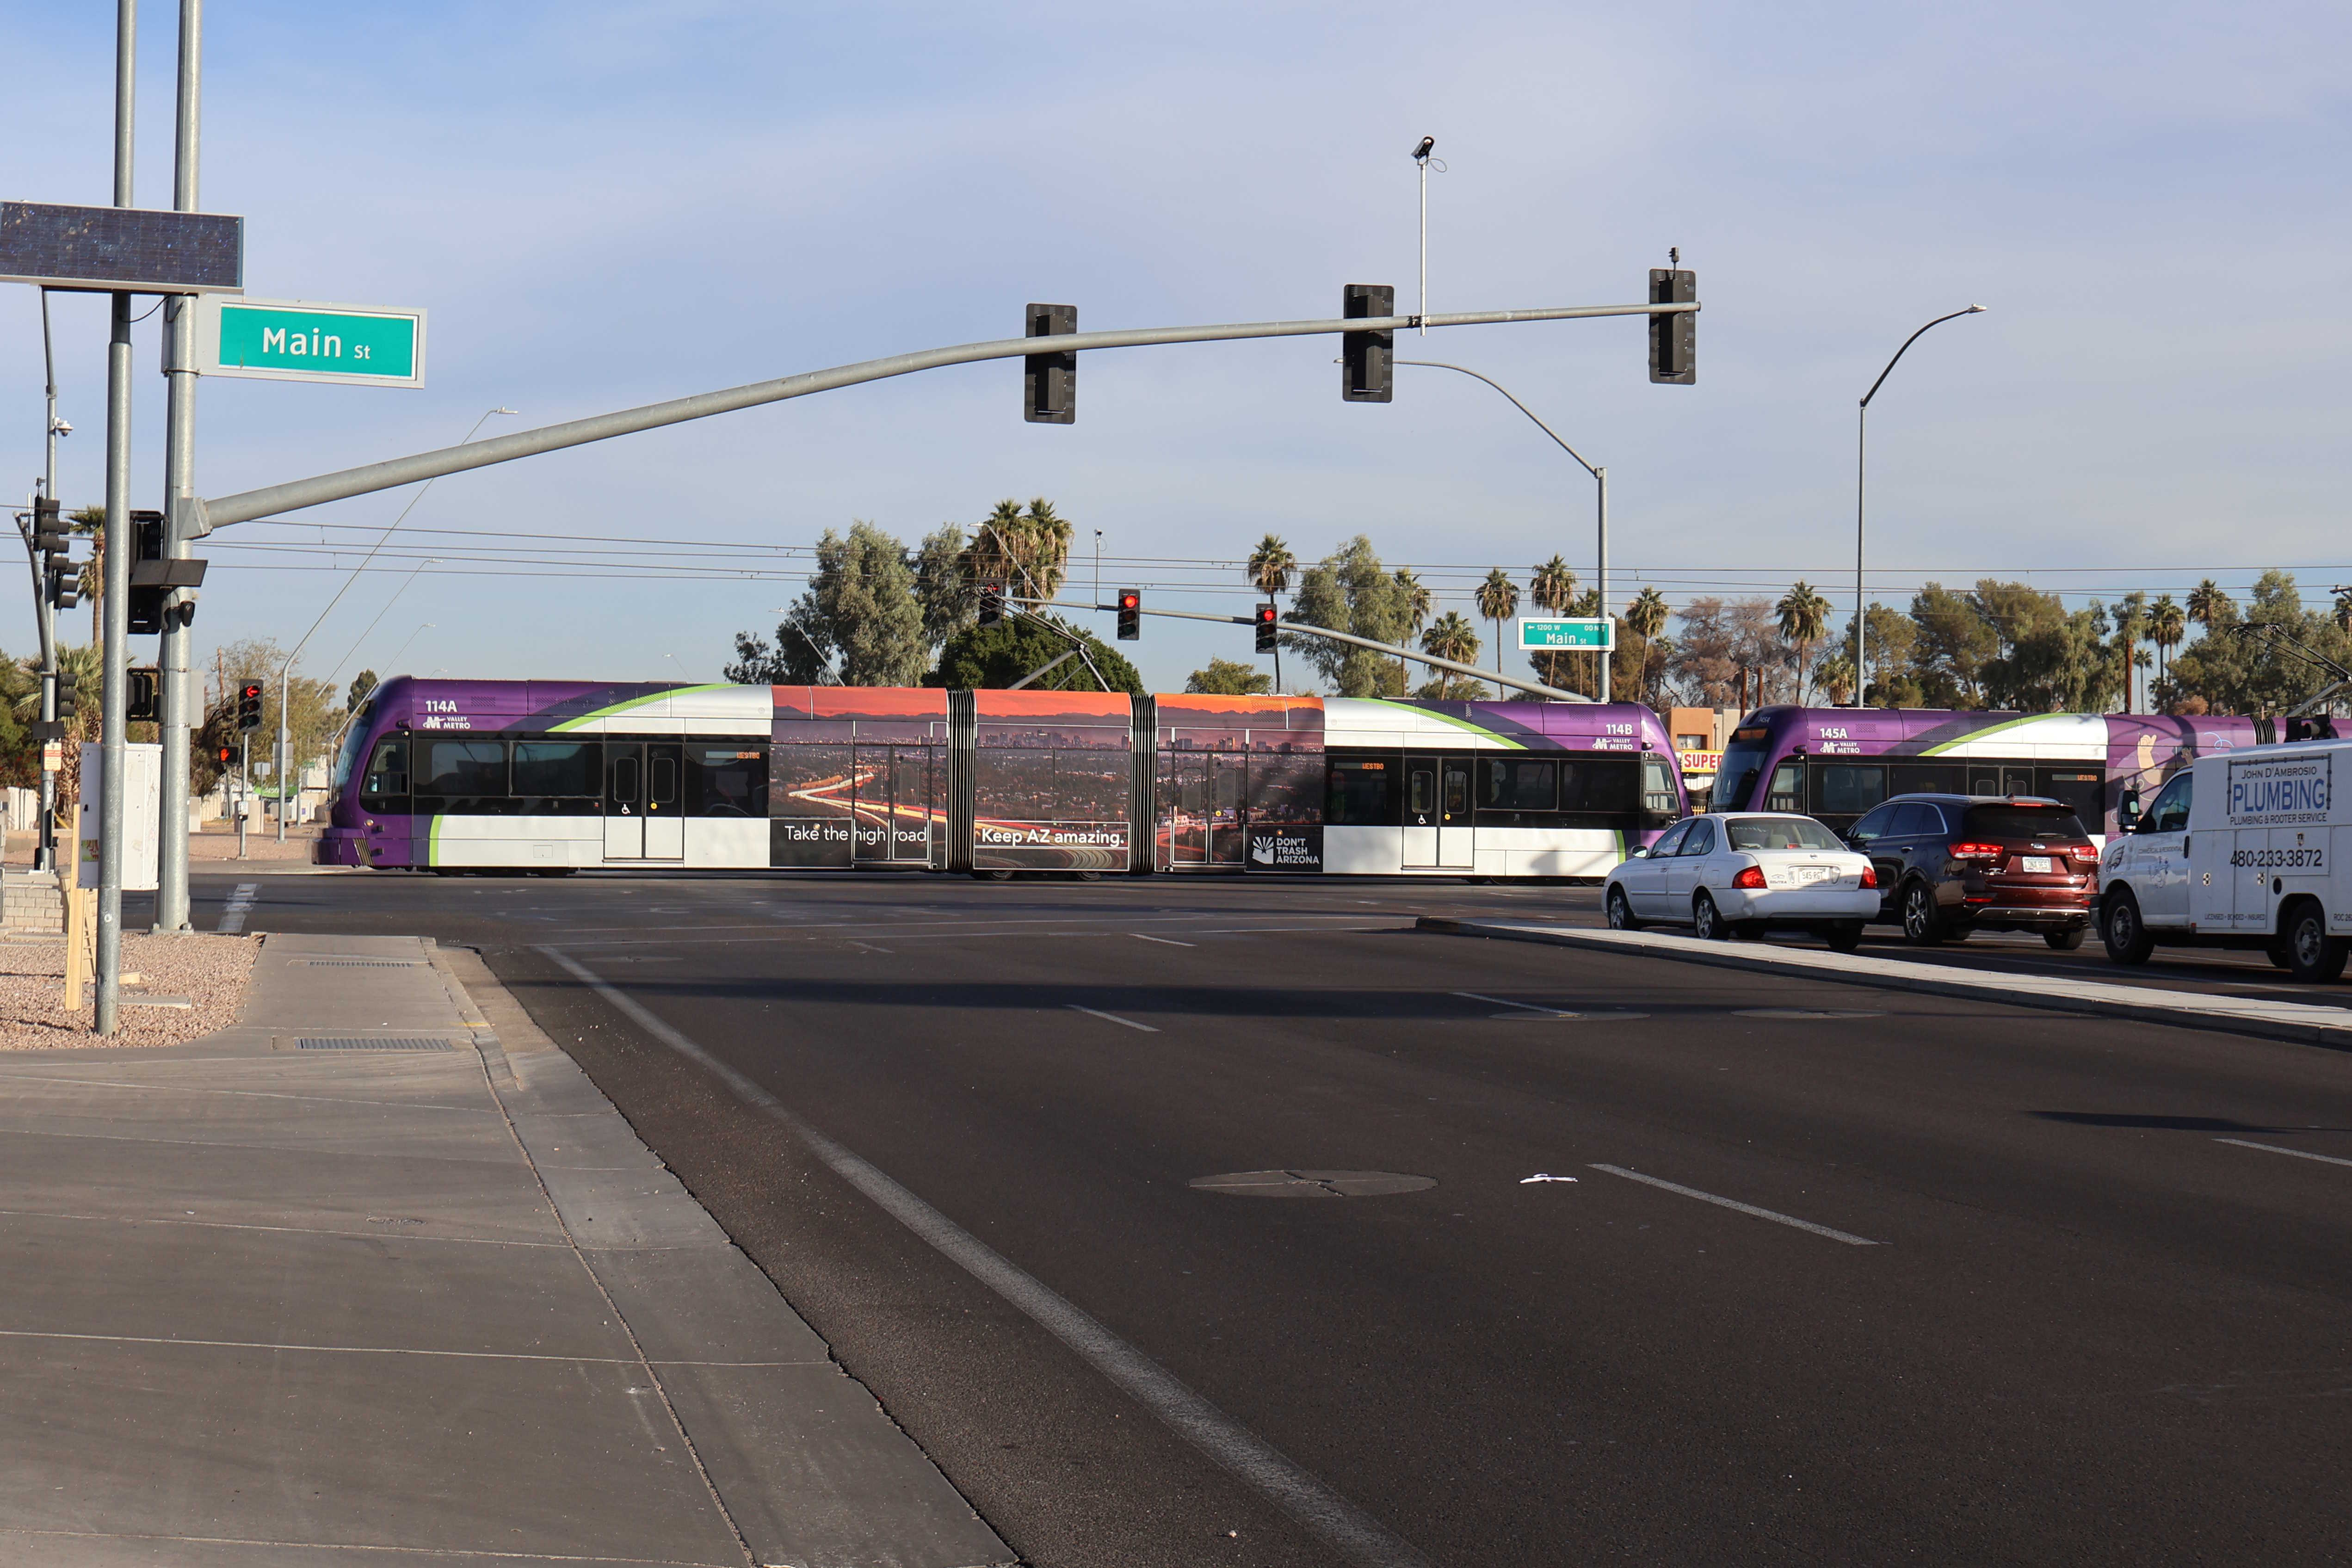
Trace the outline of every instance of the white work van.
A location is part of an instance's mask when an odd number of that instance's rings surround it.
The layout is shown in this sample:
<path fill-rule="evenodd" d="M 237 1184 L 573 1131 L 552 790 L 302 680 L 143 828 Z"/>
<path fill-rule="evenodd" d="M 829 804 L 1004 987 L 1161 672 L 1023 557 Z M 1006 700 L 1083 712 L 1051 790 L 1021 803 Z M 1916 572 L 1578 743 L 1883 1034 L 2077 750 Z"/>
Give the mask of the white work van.
<path fill-rule="evenodd" d="M 2145 963 L 2156 946 L 2195 945 L 2260 950 L 2298 980 L 2326 983 L 2342 975 L 2352 945 L 2352 807 L 2339 807 L 2332 786 L 2339 765 L 2352 785 L 2352 742 L 2314 741 L 2257 747 L 2203 757 L 2167 783 L 2145 807 L 2128 794 L 2120 804 L 2119 822 L 2126 829 L 2109 841 L 2101 859 L 2098 925 L 2111 959 L 2128 965 Z"/>

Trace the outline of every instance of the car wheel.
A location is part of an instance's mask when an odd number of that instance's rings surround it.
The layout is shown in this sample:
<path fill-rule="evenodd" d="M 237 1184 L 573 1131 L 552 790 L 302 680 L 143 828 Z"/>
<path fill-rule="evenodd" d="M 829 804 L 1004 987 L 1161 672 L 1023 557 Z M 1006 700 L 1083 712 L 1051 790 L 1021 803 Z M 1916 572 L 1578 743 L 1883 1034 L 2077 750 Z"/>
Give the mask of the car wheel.
<path fill-rule="evenodd" d="M 2087 930 L 2082 926 L 2063 931 L 2049 931 L 2044 933 L 2045 944 L 2054 951 L 2068 952 L 2078 950 L 2084 943 Z"/>
<path fill-rule="evenodd" d="M 1639 931 L 1640 923 L 1633 912 L 1628 896 L 1621 885 L 1611 887 L 1606 900 L 1606 917 L 1608 925 L 1613 930 L 1625 931 Z"/>
<path fill-rule="evenodd" d="M 1695 934 L 1703 941 L 1727 941 L 1731 933 L 1728 923 L 1724 920 L 1709 894 L 1702 889 L 1695 895 L 1693 906 L 1693 923 Z"/>
<path fill-rule="evenodd" d="M 1944 923 L 1931 888 L 1925 881 L 1915 880 L 1906 885 L 1901 902 L 1902 922 L 1906 940 L 1915 945 L 1935 945 L 1945 939 Z"/>
<path fill-rule="evenodd" d="M 2327 935 L 2324 911 L 2315 901 L 2305 901 L 2295 906 L 2288 915 L 2284 934 L 2289 959 L 2288 971 L 2295 980 L 2316 984 L 2332 982 L 2340 977 L 2347 965 L 2347 946 Z"/>
<path fill-rule="evenodd" d="M 1864 935 L 1864 924 L 1860 921 L 1848 921 L 1831 926 L 1824 933 L 1828 944 L 1833 951 L 1843 953 L 1853 953 L 1858 950 Z"/>
<path fill-rule="evenodd" d="M 2119 889 L 2109 895 L 2104 909 L 2101 935 L 2108 955 L 2114 963 L 2136 966 L 2147 963 L 2156 944 L 2147 930 L 2134 897 L 2128 890 Z M 2276 949 L 2280 964 L 2284 968 L 2284 949 Z"/>

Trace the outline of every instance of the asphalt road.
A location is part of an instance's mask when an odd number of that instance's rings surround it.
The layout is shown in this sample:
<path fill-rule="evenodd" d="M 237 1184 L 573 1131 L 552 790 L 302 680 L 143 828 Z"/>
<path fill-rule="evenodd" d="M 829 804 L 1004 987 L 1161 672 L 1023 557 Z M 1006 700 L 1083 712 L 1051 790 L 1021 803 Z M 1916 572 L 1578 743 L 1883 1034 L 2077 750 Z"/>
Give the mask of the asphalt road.
<path fill-rule="evenodd" d="M 1038 1564 L 1761 1562 L 2327 1562 L 2345 1554 L 2352 1401 L 2352 1058 L 2305 1047 L 1609 954 L 1412 932 L 1422 912 L 1594 919 L 1590 889 L 1219 881 L 980 884 L 958 879 L 585 877 L 561 880 L 199 874 L 199 924 L 239 880 L 258 885 L 247 929 L 415 932 L 473 945 L 1003 1536 Z M 940 1250 L 960 1231 L 1202 1397 L 1227 1419 L 1194 1447 L 1111 1375 Z M 950 1227 L 924 1235 L 676 1047 L 696 1045 Z M 1229 1433 L 1270 1446 L 1345 1501 L 1318 1527 L 1236 1475 Z M 1391 1172 L 1434 1184 L 1374 1195 L 1276 1197 L 1191 1185 L 1222 1173 Z M 2119 977 L 2104 960 L 1978 943 L 1937 958 Z M 2259 954 L 2213 964 L 2234 984 L 2268 973 Z"/>

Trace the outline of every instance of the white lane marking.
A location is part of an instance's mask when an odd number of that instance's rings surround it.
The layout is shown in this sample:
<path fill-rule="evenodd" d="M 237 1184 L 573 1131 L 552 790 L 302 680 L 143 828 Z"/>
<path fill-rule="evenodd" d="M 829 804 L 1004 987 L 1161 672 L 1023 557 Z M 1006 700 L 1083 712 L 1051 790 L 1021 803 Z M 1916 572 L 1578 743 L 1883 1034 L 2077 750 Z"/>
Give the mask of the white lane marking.
<path fill-rule="evenodd" d="M 1611 1164 L 1592 1163 L 1591 1168 L 1800 1229 L 1850 1245 L 1862 1246 L 1880 1246 L 1884 1244 L 1783 1214 L 1698 1190 Z"/>
<path fill-rule="evenodd" d="M 2216 1138 L 2216 1142 L 2255 1150 L 2275 1152 L 2312 1161 L 2352 1167 L 2352 1160 L 2290 1148 L 2233 1138 Z"/>
<path fill-rule="evenodd" d="M 863 949 L 870 952 L 888 954 L 890 950 L 852 939 L 847 939 L 849 945 Z"/>
<path fill-rule="evenodd" d="M 1431 1568 L 1425 1557 L 1310 1473 L 1220 1410 L 1087 1313 L 960 1226 L 877 1167 L 805 1123 L 770 1093 L 559 950 L 541 947 L 541 952 L 662 1042 L 717 1077 L 740 1098 L 793 1132 L 825 1164 L 902 1224 L 1060 1341 L 1205 1454 L 1262 1494 L 1360 1568 Z"/>
<path fill-rule="evenodd" d="M 223 914 L 215 927 L 216 934 L 240 934 L 246 919 L 255 902 L 259 885 L 256 882 L 247 882 L 236 885 L 229 900 L 225 903 Z"/>
<path fill-rule="evenodd" d="M 1153 936 L 1139 932 L 1130 932 L 1129 934 L 1137 939 L 1166 945 L 1174 945 L 1187 947 L 1196 947 L 1195 943 L 1181 942 L 1166 938 Z"/>
<path fill-rule="evenodd" d="M 1160 1032 L 1156 1027 L 1122 1017 L 1116 1015 L 1070 1004 L 1068 1008 L 1097 1018 L 1120 1025 L 1142 1032 Z"/>
<path fill-rule="evenodd" d="M 1572 1019 L 1579 1017 L 1578 1014 L 1512 1001 L 1507 999 L 1465 992 L 1455 992 L 1449 994 L 1454 996 L 1513 1008 L 1559 1018 Z"/>

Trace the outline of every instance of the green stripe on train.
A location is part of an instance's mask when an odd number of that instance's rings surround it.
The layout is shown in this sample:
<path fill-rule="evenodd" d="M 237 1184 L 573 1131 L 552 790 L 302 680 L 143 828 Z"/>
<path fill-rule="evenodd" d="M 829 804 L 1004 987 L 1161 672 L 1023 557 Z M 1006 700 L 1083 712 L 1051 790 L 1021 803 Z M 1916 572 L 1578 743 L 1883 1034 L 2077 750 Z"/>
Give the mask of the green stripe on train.
<path fill-rule="evenodd" d="M 695 692 L 734 689 L 734 683 L 705 683 L 704 684 L 670 689 L 630 699 L 555 724 L 549 732 L 564 732 L 583 724 L 616 716 L 656 700 Z"/>
<path fill-rule="evenodd" d="M 1445 713 L 1412 706 L 1393 700 L 1381 698 L 1362 699 L 1425 718 L 1434 719 L 1469 732 L 1487 737 L 1511 749 L 1527 750 L 1525 742 L 1493 730 Z M 1407 750 L 1412 748 L 1408 740 Z"/>

